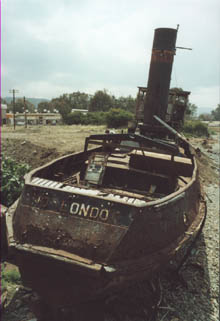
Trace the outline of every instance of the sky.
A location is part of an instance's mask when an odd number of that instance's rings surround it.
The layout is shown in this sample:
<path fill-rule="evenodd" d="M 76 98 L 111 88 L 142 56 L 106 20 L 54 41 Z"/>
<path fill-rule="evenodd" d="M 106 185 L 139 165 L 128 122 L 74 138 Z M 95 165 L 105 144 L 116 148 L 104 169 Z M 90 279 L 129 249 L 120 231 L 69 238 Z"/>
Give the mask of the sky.
<path fill-rule="evenodd" d="M 66 93 L 71 93 L 77 91 L 93 94 L 98 90 L 106 89 L 109 93 L 117 97 L 130 95 L 136 98 L 137 86 L 147 86 L 148 77 L 154 33 L 155 28 L 176 28 L 179 23 L 176 46 L 188 47 L 194 50 L 185 50 L 177 49 L 172 72 L 171 87 L 180 87 L 187 91 L 191 91 L 190 102 L 196 105 L 201 112 L 205 108 L 215 109 L 219 103 L 220 95 L 220 0 L 135 0 L 8 0 L 1 0 L 1 93 L 2 97 L 10 96 L 9 89 L 19 89 L 19 96 L 51 99 Z"/>

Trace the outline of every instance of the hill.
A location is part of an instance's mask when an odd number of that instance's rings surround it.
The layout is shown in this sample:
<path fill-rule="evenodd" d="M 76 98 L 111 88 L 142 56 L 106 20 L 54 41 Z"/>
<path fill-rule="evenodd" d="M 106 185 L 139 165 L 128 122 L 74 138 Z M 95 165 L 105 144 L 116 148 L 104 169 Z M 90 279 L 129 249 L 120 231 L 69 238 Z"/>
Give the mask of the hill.
<path fill-rule="evenodd" d="M 38 105 L 41 102 L 46 101 L 50 101 L 49 99 L 43 98 L 31 98 L 25 97 L 26 99 L 27 100 L 31 102 L 31 103 L 35 105 L 36 109 Z M 12 97 L 3 97 L 4 101 L 5 99 L 8 104 L 11 103 L 12 99 Z M 16 99 L 21 99 L 24 97 L 16 97 Z"/>

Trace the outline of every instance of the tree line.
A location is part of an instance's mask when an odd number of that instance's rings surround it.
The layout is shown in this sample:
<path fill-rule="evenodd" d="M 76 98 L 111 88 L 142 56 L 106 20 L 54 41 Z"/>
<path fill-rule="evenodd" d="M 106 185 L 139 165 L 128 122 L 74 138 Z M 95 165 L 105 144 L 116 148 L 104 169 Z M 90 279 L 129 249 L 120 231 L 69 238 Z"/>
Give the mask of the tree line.
<path fill-rule="evenodd" d="M 15 113 L 24 113 L 25 111 L 24 103 L 24 99 L 22 98 L 17 98 L 15 101 Z M 6 104 L 7 106 L 7 112 L 9 113 L 11 112 L 12 114 L 14 110 L 13 101 L 9 102 L 11 103 L 7 103 L 7 101 L 2 98 L 1 99 L 1 104 Z M 26 109 L 27 111 L 32 113 L 33 112 L 36 110 L 35 107 L 36 106 L 29 101 L 27 99 L 25 102 Z"/>
<path fill-rule="evenodd" d="M 101 111 L 106 112 L 113 108 L 119 108 L 131 112 L 135 112 L 136 99 L 131 96 L 124 97 L 122 96 L 118 98 L 111 94 L 105 89 L 103 90 L 99 90 L 93 95 L 82 92 L 77 91 L 69 94 L 64 94 L 56 98 L 54 98 L 50 101 L 43 101 L 38 104 L 37 110 L 39 113 L 48 112 L 53 112 L 58 111 L 62 115 L 70 113 L 74 109 L 85 109 L 91 112 L 99 112 Z M 21 97 L 15 100 L 15 112 L 22 113 L 24 112 L 24 101 Z M 36 110 L 34 105 L 30 101 L 26 100 L 26 108 L 29 112 L 33 112 Z M 1 98 L 1 103 L 7 104 L 7 112 L 13 112 L 13 100 L 9 104 Z"/>
<path fill-rule="evenodd" d="M 48 112 L 52 113 L 56 112 L 60 113 L 65 124 L 103 124 L 107 123 L 108 125 L 111 123 L 110 119 L 116 119 L 113 122 L 117 124 L 116 118 L 121 118 L 118 123 L 123 125 L 127 120 L 131 120 L 134 118 L 136 103 L 136 99 L 131 96 L 124 97 L 122 96 L 118 98 L 111 94 L 105 89 L 96 91 L 94 95 L 92 95 L 79 91 L 67 94 L 63 94 L 60 96 L 49 101 L 43 101 L 38 104 L 37 112 L 41 113 Z M 199 119 L 204 120 L 220 120 L 220 105 L 218 105 L 216 109 L 211 112 L 211 114 L 204 114 L 199 116 Z M 197 106 L 188 102 L 186 113 L 186 118 L 194 118 L 197 110 Z M 22 113 L 24 112 L 24 99 L 18 98 L 15 102 L 15 112 Z M 28 112 L 32 112 L 36 111 L 35 105 L 26 99 L 26 109 Z M 74 109 L 83 109 L 88 110 L 88 114 L 84 115 L 78 112 L 73 112 Z M 7 104 L 7 112 L 13 112 L 14 108 L 12 101 L 11 103 Z M 2 98 L 1 103 L 6 103 Z"/>
<path fill-rule="evenodd" d="M 130 96 L 126 97 L 122 97 L 117 98 L 109 93 L 105 89 L 96 91 L 94 95 L 90 95 L 86 93 L 82 92 L 75 92 L 68 94 L 64 94 L 57 98 L 53 99 L 49 102 L 42 102 L 38 104 L 38 111 L 42 113 L 45 109 L 53 112 L 54 110 L 59 112 L 62 116 L 64 123 L 71 125 L 72 124 L 82 124 L 86 125 L 90 124 L 95 125 L 107 124 L 108 127 L 118 127 L 127 125 L 128 121 L 133 119 L 135 110 L 136 103 L 136 99 Z M 79 111 L 74 111 L 74 109 L 81 109 L 88 110 L 88 113 L 84 114 Z"/>
<path fill-rule="evenodd" d="M 135 112 L 136 99 L 131 96 L 117 98 L 113 95 L 107 92 L 109 91 L 105 90 L 100 90 L 96 91 L 94 95 L 92 95 L 82 92 L 75 92 L 68 94 L 64 94 L 57 98 L 52 99 L 50 102 L 42 102 L 38 104 L 38 111 L 43 112 L 44 110 L 48 110 L 52 112 L 57 109 L 61 115 L 65 115 L 70 113 L 74 109 L 85 109 L 91 112 L 106 112 L 113 108 L 119 108 L 125 110 L 129 112 Z"/>
<path fill-rule="evenodd" d="M 56 112 L 61 114 L 64 123 L 71 125 L 72 124 L 86 124 L 84 125 L 92 124 L 96 125 L 105 124 L 110 127 L 118 127 L 126 125 L 129 120 L 133 120 L 135 111 L 136 99 L 131 96 L 117 98 L 104 89 L 96 91 L 94 95 L 92 95 L 79 91 L 68 94 L 64 94 L 56 98 L 51 99 L 51 101 L 43 101 L 38 104 L 37 112 L 41 113 L 48 112 L 52 113 Z M 25 108 L 28 112 L 36 112 L 35 106 L 26 99 L 26 108 L 24 106 L 24 100 L 20 98 L 15 100 L 15 113 L 24 113 Z M 13 101 L 9 104 L 7 104 L 7 112 L 13 112 L 14 110 Z M 73 109 L 83 109 L 88 111 L 86 115 Z M 1 103 L 4 103 L 3 99 Z"/>

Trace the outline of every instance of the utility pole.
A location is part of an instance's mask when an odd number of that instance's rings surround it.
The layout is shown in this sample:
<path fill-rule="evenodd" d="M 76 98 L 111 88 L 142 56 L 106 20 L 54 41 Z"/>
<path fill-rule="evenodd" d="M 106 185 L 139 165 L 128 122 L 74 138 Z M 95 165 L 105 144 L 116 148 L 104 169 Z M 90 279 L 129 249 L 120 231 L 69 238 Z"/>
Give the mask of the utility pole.
<path fill-rule="evenodd" d="M 27 119 L 26 106 L 26 101 L 24 96 L 24 106 L 25 120 L 25 128 L 27 128 Z"/>
<path fill-rule="evenodd" d="M 13 90 L 8 91 L 13 94 L 13 115 L 14 129 L 15 130 L 16 123 L 15 118 L 15 93 L 18 93 L 19 91 L 15 89 L 11 89 Z"/>

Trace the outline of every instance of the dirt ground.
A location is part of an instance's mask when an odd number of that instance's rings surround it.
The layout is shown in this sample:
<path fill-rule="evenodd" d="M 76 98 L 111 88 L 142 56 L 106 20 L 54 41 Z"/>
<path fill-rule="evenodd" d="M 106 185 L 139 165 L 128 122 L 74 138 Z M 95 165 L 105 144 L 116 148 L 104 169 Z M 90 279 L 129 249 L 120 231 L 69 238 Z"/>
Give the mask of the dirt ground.
<path fill-rule="evenodd" d="M 157 317 L 153 320 L 145 311 L 146 303 L 144 283 L 138 287 L 128 289 L 105 302 L 105 321 L 115 321 L 120 320 L 141 321 L 145 320 L 158 321 L 219 321 L 218 304 L 219 292 L 218 288 L 219 280 L 219 135 L 215 134 L 210 139 L 194 138 L 190 142 L 196 147 L 200 148 L 201 154 L 197 158 L 201 178 L 207 197 L 208 213 L 204 229 L 189 259 L 181 272 L 184 282 L 176 279 L 171 275 L 161 278 L 162 299 Z M 104 133 L 105 129 L 103 126 L 92 127 L 84 126 L 53 126 L 49 127 L 43 126 L 26 128 L 17 127 L 15 131 L 8 127 L 3 127 L 1 134 L 1 153 L 14 159 L 20 163 L 28 163 L 33 169 L 57 157 L 76 151 L 82 150 L 85 137 L 91 134 Z M 21 285 L 15 285 L 7 289 L 7 296 L 3 310 L 2 321 L 26 321 L 35 319 L 27 304 L 27 294 Z M 6 269 L 10 269 L 15 267 L 6 264 Z M 78 321 L 76 318 L 69 321 Z M 96 320 L 89 318 L 90 321 Z"/>
<path fill-rule="evenodd" d="M 79 151 L 83 149 L 85 137 L 93 134 L 104 133 L 106 127 L 102 126 L 92 126 L 94 127 L 87 126 L 75 125 L 73 126 L 34 126 L 26 128 L 17 126 L 15 130 L 11 127 L 3 126 L 1 133 L 1 142 L 2 154 L 10 157 L 20 163 L 25 163 L 31 166 L 31 168 L 36 168 L 60 156 Z"/>

